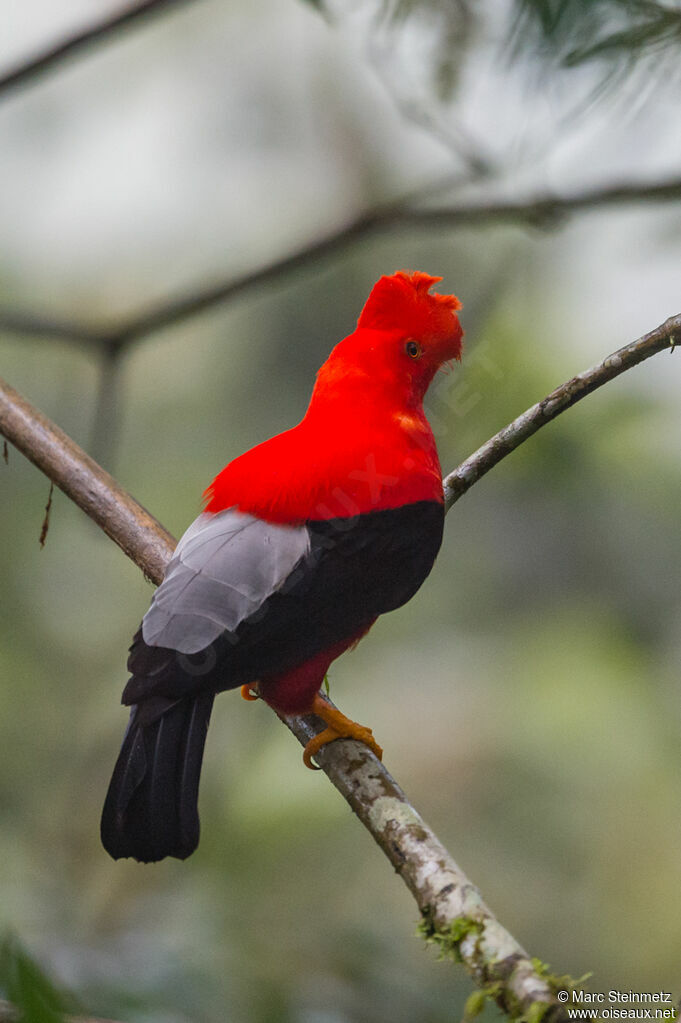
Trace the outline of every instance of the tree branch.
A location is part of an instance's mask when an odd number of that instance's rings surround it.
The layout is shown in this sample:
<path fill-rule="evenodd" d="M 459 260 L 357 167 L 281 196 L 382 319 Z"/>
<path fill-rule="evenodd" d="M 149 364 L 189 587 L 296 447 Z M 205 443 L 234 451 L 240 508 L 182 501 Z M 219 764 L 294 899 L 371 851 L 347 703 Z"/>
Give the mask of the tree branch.
<path fill-rule="evenodd" d="M 469 490 L 472 485 L 534 433 L 564 411 L 605 383 L 664 349 L 673 350 L 677 339 L 681 341 L 681 313 L 670 318 L 650 332 L 620 349 L 595 366 L 574 377 L 554 390 L 545 398 L 527 410 L 491 438 L 444 478 L 445 502 L 447 510 Z"/>
<path fill-rule="evenodd" d="M 119 486 L 115 480 L 69 437 L 7 384 L 0 379 L 0 432 L 10 441 L 92 519 L 142 570 L 149 579 L 158 584 L 176 543 L 174 539 L 154 517 Z"/>
<path fill-rule="evenodd" d="M 551 979 L 543 975 L 514 937 L 503 927 L 483 900 L 480 893 L 409 801 L 400 787 L 385 767 L 366 746 L 354 741 L 333 742 L 322 748 L 315 759 L 385 854 L 412 894 L 421 912 L 424 937 L 438 945 L 443 953 L 464 964 L 474 981 L 512 1018 L 528 1015 L 533 1007 L 548 1006 L 541 1020 L 554 1023 L 568 1018 L 556 999 Z M 326 725 L 314 715 L 301 718 L 279 716 L 303 746 Z"/>
<path fill-rule="evenodd" d="M 476 226 L 482 227 L 503 223 L 549 228 L 561 223 L 563 219 L 575 213 L 593 211 L 610 206 L 670 202 L 681 198 L 681 178 L 672 178 L 664 182 L 640 182 L 588 189 L 570 196 L 541 195 L 515 201 L 490 201 L 421 208 L 417 205 L 432 194 L 432 185 L 377 206 L 320 239 L 281 258 L 240 276 L 227 278 L 206 287 L 200 287 L 149 308 L 116 325 L 103 325 L 99 328 L 55 321 L 10 310 L 0 312 L 0 328 L 19 335 L 40 333 L 89 343 L 110 344 L 122 347 L 200 313 L 218 304 L 235 299 L 253 289 L 275 283 L 287 274 L 315 265 L 373 234 L 401 228 L 430 229 Z M 437 182 L 436 187 L 443 188 L 446 183 Z"/>
<path fill-rule="evenodd" d="M 209 287 L 193 291 L 145 311 L 113 331 L 110 336 L 113 341 L 127 344 L 202 312 L 215 305 L 238 297 L 252 289 L 274 283 L 283 276 L 333 256 L 371 235 L 400 228 L 437 229 L 470 226 L 487 226 L 508 222 L 529 226 L 552 227 L 573 213 L 590 211 L 613 205 L 668 202 L 681 199 L 681 177 L 659 183 L 624 184 L 593 189 L 565 197 L 545 195 L 514 202 L 484 202 L 420 209 L 415 206 L 419 196 L 413 194 L 376 207 L 318 241 L 269 264 L 236 278 L 229 278 Z"/>
<path fill-rule="evenodd" d="M 565 1010 L 554 997 L 558 978 L 548 978 L 486 906 L 480 894 L 408 801 L 385 767 L 362 744 L 346 741 L 329 744 L 318 755 L 319 764 L 384 852 L 414 896 L 423 917 L 423 933 L 453 957 L 464 964 L 479 987 L 512 1017 L 523 1015 L 555 1023 L 566 1019 Z M 91 516 L 155 583 L 159 583 L 174 546 L 173 537 L 60 430 L 0 380 L 0 431 Z M 546 422 L 607 381 L 663 349 L 673 347 L 675 333 L 681 329 L 681 315 L 675 316 L 643 337 L 619 350 L 599 365 L 567 382 L 517 419 L 444 479 L 449 507 L 486 472 Z M 284 719 L 302 745 L 321 728 L 317 718 Z"/>
<path fill-rule="evenodd" d="M 26 86 L 44 74 L 52 70 L 66 59 L 87 50 L 95 45 L 109 41 L 122 30 L 143 19 L 177 6 L 188 0 L 142 0 L 142 2 L 128 7 L 91 27 L 81 30 L 50 46 L 39 54 L 19 64 L 0 76 L 0 99 L 6 94 L 20 86 Z"/>
<path fill-rule="evenodd" d="M 8 309 L 0 312 L 0 330 L 20 336 L 35 337 L 40 337 L 77 342 L 86 345 L 101 347 L 107 345 L 107 337 L 105 333 L 81 323 L 62 320 L 39 314 L 27 313 L 15 310 Z"/>

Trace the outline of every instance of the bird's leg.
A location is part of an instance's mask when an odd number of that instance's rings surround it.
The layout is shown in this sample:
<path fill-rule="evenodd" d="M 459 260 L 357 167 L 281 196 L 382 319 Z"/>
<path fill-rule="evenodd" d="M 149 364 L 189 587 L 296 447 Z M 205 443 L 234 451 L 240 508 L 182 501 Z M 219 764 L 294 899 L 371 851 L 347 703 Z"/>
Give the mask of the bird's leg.
<path fill-rule="evenodd" d="M 324 699 L 320 692 L 317 692 L 310 707 L 305 713 L 312 713 L 319 717 L 326 723 L 327 727 L 307 743 L 303 752 L 303 760 L 306 766 L 313 770 L 320 770 L 310 759 L 326 744 L 340 738 L 349 738 L 363 743 L 370 748 L 378 758 L 382 759 L 383 749 L 376 743 L 371 729 L 353 721 Z M 241 697 L 248 701 L 254 701 L 261 698 L 256 683 L 240 686 Z"/>
<path fill-rule="evenodd" d="M 383 750 L 376 742 L 370 729 L 353 721 L 340 712 L 337 708 L 332 706 L 317 692 L 309 711 L 323 719 L 327 726 L 324 730 L 310 740 L 305 747 L 303 754 L 303 761 L 308 768 L 315 770 L 320 769 L 312 763 L 311 758 L 326 744 L 339 738 L 350 738 L 361 742 L 368 746 L 381 761 Z"/>

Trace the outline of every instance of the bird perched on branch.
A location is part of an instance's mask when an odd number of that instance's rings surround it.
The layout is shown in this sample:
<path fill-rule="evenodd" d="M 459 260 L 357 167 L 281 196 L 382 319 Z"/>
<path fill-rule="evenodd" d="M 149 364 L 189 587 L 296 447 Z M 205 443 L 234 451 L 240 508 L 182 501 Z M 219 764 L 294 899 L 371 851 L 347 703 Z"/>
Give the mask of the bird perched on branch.
<path fill-rule="evenodd" d="M 457 297 L 429 293 L 440 278 L 421 273 L 400 272 L 380 279 L 373 288 L 354 331 L 335 347 L 318 373 L 308 409 L 300 424 L 253 448 L 227 465 L 207 488 L 205 509 L 183 535 L 132 645 L 127 667 L 131 673 L 122 701 L 133 709 L 105 803 L 101 829 L 103 845 L 114 858 L 131 857 L 149 863 L 169 855 L 185 859 L 199 844 L 198 785 L 206 734 L 215 693 L 240 687 L 245 698 L 261 698 L 283 715 L 317 714 L 328 726 L 304 750 L 306 765 L 324 744 L 343 736 L 360 740 L 382 756 L 370 730 L 347 719 L 318 692 L 331 662 L 363 637 L 381 614 L 399 607 L 414 595 L 430 571 L 441 544 L 444 516 L 441 470 L 434 439 L 421 403 L 438 367 L 461 356 L 462 330 L 455 312 L 461 307 Z"/>

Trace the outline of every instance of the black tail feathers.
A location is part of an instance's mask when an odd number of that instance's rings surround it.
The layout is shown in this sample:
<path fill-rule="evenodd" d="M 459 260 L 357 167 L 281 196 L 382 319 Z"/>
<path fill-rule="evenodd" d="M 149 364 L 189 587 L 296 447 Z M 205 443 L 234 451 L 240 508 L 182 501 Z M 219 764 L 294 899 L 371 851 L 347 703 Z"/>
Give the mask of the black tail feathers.
<path fill-rule="evenodd" d="M 155 862 L 169 855 L 183 860 L 194 851 L 199 842 L 198 790 L 203 752 L 214 696 L 209 693 L 176 701 L 154 698 L 133 707 L 128 727 L 105 801 L 101 824 L 101 836 L 104 847 L 114 859 L 132 857 L 143 862 Z"/>

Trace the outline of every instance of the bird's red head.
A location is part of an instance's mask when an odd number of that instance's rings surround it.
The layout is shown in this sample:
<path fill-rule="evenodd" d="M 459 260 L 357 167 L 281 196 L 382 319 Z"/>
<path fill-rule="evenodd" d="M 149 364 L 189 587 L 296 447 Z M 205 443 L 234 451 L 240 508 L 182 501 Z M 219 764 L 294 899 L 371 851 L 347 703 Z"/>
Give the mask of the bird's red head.
<path fill-rule="evenodd" d="M 421 402 L 438 369 L 450 361 L 461 357 L 463 331 L 455 313 L 462 305 L 454 295 L 430 294 L 430 288 L 441 279 L 421 272 L 400 272 L 380 278 L 373 288 L 358 320 L 357 328 L 337 345 L 319 371 L 310 406 L 312 416 L 320 409 L 328 409 L 332 401 L 340 399 L 347 404 L 351 390 L 355 393 L 355 399 L 379 409 L 387 403 L 393 407 Z"/>
<path fill-rule="evenodd" d="M 421 272 L 400 271 L 392 275 L 381 277 L 374 286 L 358 320 L 358 327 L 388 332 L 399 332 L 406 340 L 411 339 L 425 349 L 433 360 L 437 359 L 440 363 L 453 359 L 461 359 L 463 332 L 455 312 L 461 308 L 460 300 L 454 295 L 430 294 L 430 288 L 443 279 Z"/>

